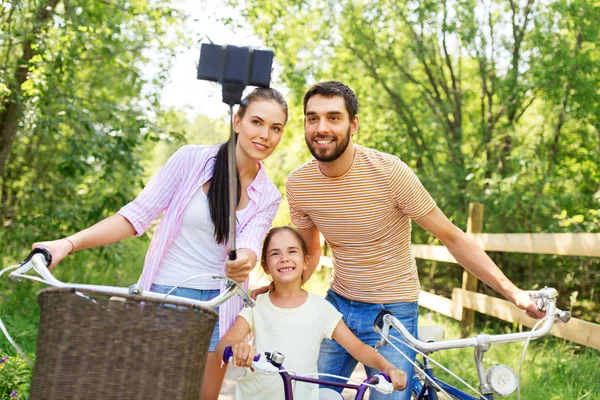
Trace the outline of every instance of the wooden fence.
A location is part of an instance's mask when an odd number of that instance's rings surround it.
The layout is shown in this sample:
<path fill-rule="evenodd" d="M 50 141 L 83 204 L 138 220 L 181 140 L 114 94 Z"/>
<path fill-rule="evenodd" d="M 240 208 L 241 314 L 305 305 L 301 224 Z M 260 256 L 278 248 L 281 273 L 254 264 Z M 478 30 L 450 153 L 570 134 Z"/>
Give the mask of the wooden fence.
<path fill-rule="evenodd" d="M 483 218 L 483 206 L 478 203 L 471 203 L 469 210 L 469 217 L 467 232 L 479 245 L 484 251 L 510 252 L 561 255 L 568 256 L 600 257 L 600 233 L 532 234 L 489 234 L 481 233 Z M 477 293 L 478 280 L 466 270 L 463 275 L 462 288 L 454 288 L 450 299 L 424 291 L 420 292 L 419 305 L 454 319 L 461 321 L 461 333 L 465 336 L 470 335 L 473 329 L 474 311 L 506 321 L 520 324 L 531 328 L 536 323 L 534 319 L 527 317 L 524 312 L 508 301 Z M 573 318 L 566 324 L 556 324 L 552 330 L 552 335 L 600 350 L 600 325 Z M 444 246 L 412 245 L 414 258 L 445 262 L 456 263 L 455 259 Z M 332 263 L 330 257 L 321 257 L 322 266 L 332 267 Z"/>

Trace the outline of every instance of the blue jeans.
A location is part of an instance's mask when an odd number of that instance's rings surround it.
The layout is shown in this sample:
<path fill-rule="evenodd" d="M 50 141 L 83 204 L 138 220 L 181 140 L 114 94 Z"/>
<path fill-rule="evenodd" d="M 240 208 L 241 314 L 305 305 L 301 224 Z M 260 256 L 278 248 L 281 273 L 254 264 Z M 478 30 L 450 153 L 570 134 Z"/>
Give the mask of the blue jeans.
<path fill-rule="evenodd" d="M 207 301 L 217 297 L 220 293 L 219 289 L 209 290 L 202 290 L 186 288 L 178 288 L 170 294 L 201 301 Z M 217 343 L 220 341 L 219 328 L 219 323 L 217 322 L 211 337 L 209 348 L 209 352 L 213 352 Z M 152 284 L 149 291 L 166 294 L 173 288 L 171 286 Z M 218 306 L 213 309 L 218 313 Z"/>
<path fill-rule="evenodd" d="M 343 316 L 343 320 L 349 328 L 358 338 L 372 348 L 380 338 L 379 334 L 375 333 L 373 329 L 373 322 L 378 313 L 384 309 L 391 311 L 404 325 L 411 334 L 417 337 L 418 312 L 418 302 L 403 302 L 387 304 L 373 304 L 350 300 L 337 294 L 330 289 L 327 294 L 326 298 Z M 325 339 L 322 343 L 318 363 L 318 372 L 350 377 L 357 364 L 357 362 L 343 347 L 333 340 Z M 389 344 L 388 345 L 379 348 L 379 353 L 388 361 L 407 374 L 408 387 L 402 391 L 395 391 L 390 395 L 385 395 L 375 391 L 370 391 L 370 400 L 387 399 L 402 400 L 411 398 L 412 380 L 414 368 L 402 355 Z M 411 360 L 415 360 L 415 353 L 400 343 L 393 341 L 396 347 L 403 351 Z M 365 366 L 366 373 L 369 377 L 375 375 L 378 371 Z M 331 388 L 341 393 L 341 388 Z M 395 337 L 401 337 L 398 333 Z"/>

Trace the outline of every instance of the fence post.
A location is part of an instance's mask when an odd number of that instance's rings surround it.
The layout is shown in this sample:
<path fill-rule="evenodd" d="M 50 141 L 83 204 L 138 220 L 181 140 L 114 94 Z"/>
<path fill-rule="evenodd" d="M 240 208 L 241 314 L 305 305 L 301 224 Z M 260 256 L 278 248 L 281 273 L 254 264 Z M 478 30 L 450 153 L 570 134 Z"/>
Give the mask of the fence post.
<path fill-rule="evenodd" d="M 469 212 L 467 228 L 467 233 L 482 233 L 484 208 L 482 203 L 469 203 Z M 470 336 L 473 329 L 475 311 L 463 308 L 462 311 L 462 318 L 460 324 L 462 337 Z M 462 289 L 470 291 L 477 292 L 478 288 L 478 279 L 468 271 L 464 270 L 463 272 L 462 285 Z"/>

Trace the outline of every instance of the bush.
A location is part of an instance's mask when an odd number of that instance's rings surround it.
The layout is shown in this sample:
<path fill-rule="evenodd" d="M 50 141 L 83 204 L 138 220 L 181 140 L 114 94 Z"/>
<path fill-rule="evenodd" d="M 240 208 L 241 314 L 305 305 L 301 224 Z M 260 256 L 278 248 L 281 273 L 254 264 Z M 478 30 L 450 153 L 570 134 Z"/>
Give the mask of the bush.
<path fill-rule="evenodd" d="M 16 356 L 10 356 L 1 351 L 0 352 L 0 398 L 5 399 L 13 399 L 17 400 L 22 399 L 27 399 L 28 395 L 32 369 L 22 357 Z"/>

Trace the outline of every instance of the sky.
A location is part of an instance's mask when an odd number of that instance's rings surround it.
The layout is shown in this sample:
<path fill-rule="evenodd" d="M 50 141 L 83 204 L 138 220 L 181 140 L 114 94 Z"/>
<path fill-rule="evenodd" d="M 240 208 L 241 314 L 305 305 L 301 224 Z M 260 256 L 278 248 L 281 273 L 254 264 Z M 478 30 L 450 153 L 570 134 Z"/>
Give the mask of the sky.
<path fill-rule="evenodd" d="M 177 57 L 170 72 L 170 81 L 163 90 L 162 97 L 162 104 L 167 107 L 171 106 L 180 109 L 189 109 L 189 117 L 200 113 L 216 119 L 228 113 L 228 106 L 221 102 L 221 86 L 212 82 L 196 80 L 196 70 L 200 52 L 200 40 L 208 42 L 207 37 L 214 43 L 241 46 L 259 47 L 264 48 L 261 41 L 250 32 L 238 29 L 234 32 L 232 28 L 221 23 L 217 20 L 231 12 L 224 4 L 224 0 L 179 0 L 179 7 L 191 17 L 189 25 L 190 35 L 194 40 L 190 48 L 184 50 Z"/>

